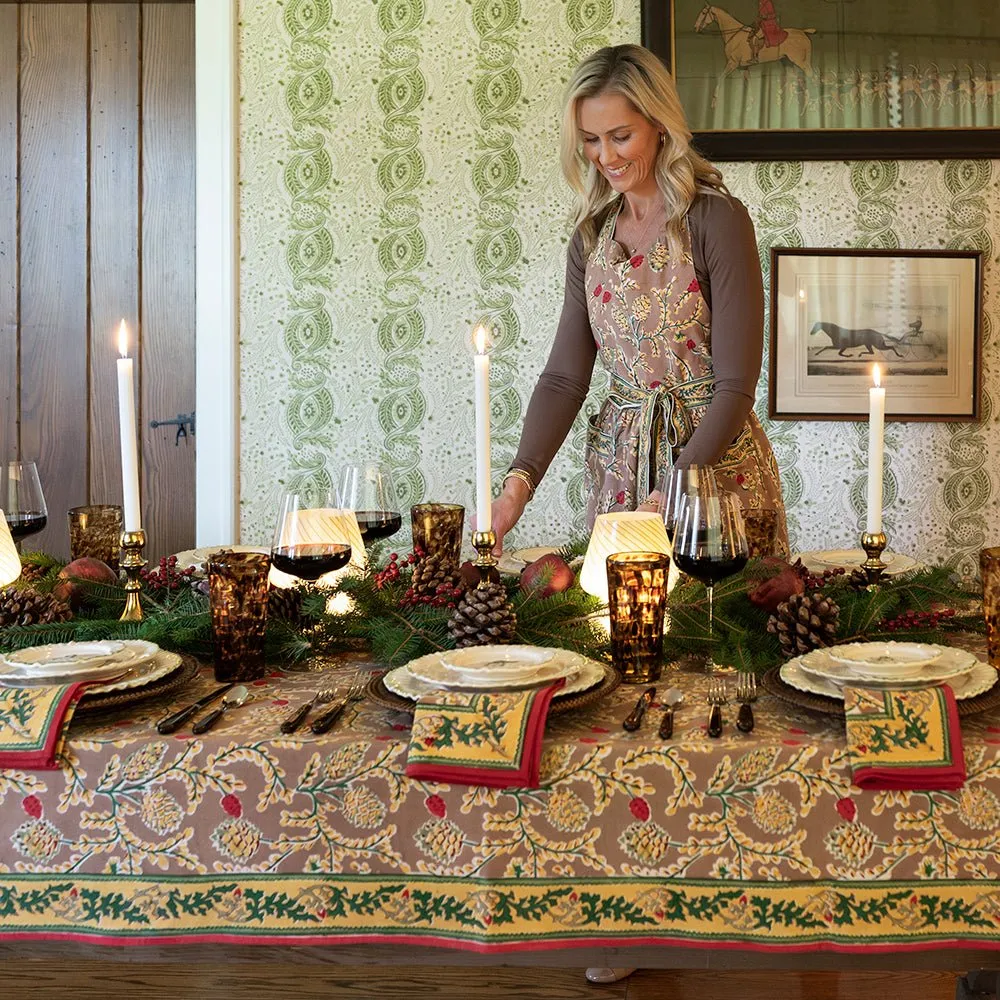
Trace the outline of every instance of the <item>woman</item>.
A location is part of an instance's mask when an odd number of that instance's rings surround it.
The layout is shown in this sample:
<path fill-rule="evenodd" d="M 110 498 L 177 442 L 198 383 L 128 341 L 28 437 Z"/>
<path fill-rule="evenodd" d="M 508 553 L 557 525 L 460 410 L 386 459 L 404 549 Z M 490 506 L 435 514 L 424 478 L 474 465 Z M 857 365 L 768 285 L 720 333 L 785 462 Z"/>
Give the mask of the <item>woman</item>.
<path fill-rule="evenodd" d="M 752 409 L 762 358 L 763 288 L 753 226 L 743 205 L 727 193 L 720 173 L 690 146 L 691 137 L 671 75 L 653 54 L 637 45 L 602 48 L 579 66 L 568 88 L 562 126 L 562 167 L 577 196 L 575 232 L 568 251 L 564 305 L 551 354 L 530 401 L 518 451 L 492 512 L 498 543 L 517 522 L 569 430 L 587 394 L 596 356 L 610 373 L 609 394 L 596 418 L 591 416 L 585 458 L 588 527 L 598 513 L 648 506 L 659 477 L 672 465 L 716 465 L 720 487 L 740 495 L 745 509 L 774 510 L 777 522 L 776 550 L 787 551 L 787 534 L 778 473 L 772 451 Z"/>

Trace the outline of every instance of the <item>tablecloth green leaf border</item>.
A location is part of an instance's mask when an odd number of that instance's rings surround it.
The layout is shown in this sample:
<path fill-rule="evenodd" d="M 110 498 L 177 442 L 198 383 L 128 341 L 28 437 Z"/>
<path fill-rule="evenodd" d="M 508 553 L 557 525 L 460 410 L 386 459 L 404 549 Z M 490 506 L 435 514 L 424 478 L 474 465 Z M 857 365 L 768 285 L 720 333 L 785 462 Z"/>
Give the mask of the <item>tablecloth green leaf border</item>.
<path fill-rule="evenodd" d="M 377 578 L 390 559 L 380 546 L 371 552 L 366 573 L 343 578 L 334 592 L 305 590 L 299 620 L 271 619 L 267 631 L 268 656 L 276 665 L 367 648 L 377 662 L 399 666 L 420 655 L 454 646 L 446 625 L 452 610 L 446 606 L 406 602 L 410 568 L 393 583 Z M 985 627 L 977 595 L 963 588 L 945 567 L 929 567 L 893 579 L 874 591 L 855 590 L 843 576 L 826 581 L 822 590 L 840 606 L 837 640 L 909 639 L 938 642 L 948 632 L 983 632 Z M 207 596 L 188 584 L 166 591 L 146 585 L 141 599 L 147 617 L 135 624 L 117 621 L 126 596 L 123 587 L 84 582 L 84 603 L 73 619 L 59 624 L 0 627 L 0 651 L 44 643 L 101 638 L 142 638 L 174 651 L 211 658 L 211 623 Z M 758 560 L 752 560 L 743 572 L 715 585 L 714 632 L 709 635 L 706 588 L 694 581 L 683 580 L 672 593 L 669 602 L 670 628 L 664 640 L 664 661 L 711 654 L 716 661 L 759 674 L 784 660 L 776 637 L 766 632 L 768 613 L 749 602 L 747 593 L 766 571 Z M 570 649 L 597 660 L 610 659 L 610 644 L 602 620 L 608 610 L 576 583 L 567 590 L 547 597 L 521 590 L 518 577 L 504 577 L 517 618 L 516 642 Z M 955 614 L 923 628 L 887 629 L 884 625 L 909 611 L 926 611 L 942 607 L 954 608 Z M 43 590 L 53 587 L 60 564 L 44 554 L 28 553 L 21 561 L 43 566 L 47 572 L 27 586 Z M 328 598 L 338 591 L 350 595 L 352 609 L 341 615 L 327 612 Z M 560 553 L 568 559 L 581 553 L 586 541 L 569 544 Z"/>

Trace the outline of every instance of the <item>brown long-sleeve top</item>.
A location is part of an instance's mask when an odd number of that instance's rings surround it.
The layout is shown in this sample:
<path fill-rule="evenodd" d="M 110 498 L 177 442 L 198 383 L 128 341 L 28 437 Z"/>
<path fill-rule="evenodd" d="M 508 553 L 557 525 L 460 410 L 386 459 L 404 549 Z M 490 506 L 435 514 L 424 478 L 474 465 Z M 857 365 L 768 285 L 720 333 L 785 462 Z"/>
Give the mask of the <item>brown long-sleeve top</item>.
<path fill-rule="evenodd" d="M 698 194 L 687 216 L 693 262 L 700 289 L 711 312 L 711 355 L 715 379 L 713 397 L 707 411 L 678 458 L 678 465 L 715 464 L 741 431 L 752 408 L 762 360 L 763 330 L 763 283 L 753 224 L 744 205 L 737 199 L 722 195 Z M 586 260 L 579 231 L 570 242 L 567 258 L 564 304 L 550 355 L 530 400 L 516 458 L 511 464 L 528 472 L 536 484 L 540 482 L 564 440 L 588 393 L 597 351 L 590 325 L 585 287 Z"/>

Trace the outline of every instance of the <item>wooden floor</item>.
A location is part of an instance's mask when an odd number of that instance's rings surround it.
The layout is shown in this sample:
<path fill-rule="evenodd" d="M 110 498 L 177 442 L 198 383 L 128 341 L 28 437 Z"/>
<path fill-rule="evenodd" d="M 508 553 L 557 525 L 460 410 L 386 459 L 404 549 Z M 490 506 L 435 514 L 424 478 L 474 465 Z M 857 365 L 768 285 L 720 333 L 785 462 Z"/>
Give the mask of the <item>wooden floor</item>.
<path fill-rule="evenodd" d="M 55 972 L 49 963 L 36 961 L 14 962 L 0 962 L 0 996 L 7 998 L 94 1000 L 112 997 L 124 1000 L 327 1000 L 502 1000 L 716 1000 L 954 1000 L 956 974 L 919 972 L 727 972 L 640 970 L 627 980 L 603 988 L 586 984 L 582 969 L 414 967 L 385 968 L 302 965 L 232 965 L 126 964 L 84 960 Z"/>

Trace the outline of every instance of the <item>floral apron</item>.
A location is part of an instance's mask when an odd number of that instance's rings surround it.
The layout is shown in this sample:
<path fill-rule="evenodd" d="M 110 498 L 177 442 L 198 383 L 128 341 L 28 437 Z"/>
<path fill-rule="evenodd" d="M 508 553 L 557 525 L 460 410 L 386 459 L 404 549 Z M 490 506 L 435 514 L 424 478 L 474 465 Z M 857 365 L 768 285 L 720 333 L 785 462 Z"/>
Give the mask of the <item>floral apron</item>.
<path fill-rule="evenodd" d="M 698 425 L 714 394 L 710 310 L 697 281 L 686 225 L 683 234 L 683 253 L 672 260 L 662 233 L 648 250 L 629 257 L 612 236 L 621 205 L 609 214 L 586 266 L 589 320 L 601 360 L 610 375 L 609 393 L 598 414 L 590 418 L 585 459 L 585 484 L 589 526 L 598 513 L 635 509 L 654 489 Z M 720 488 L 738 494 L 747 514 L 773 512 L 769 518 L 775 551 L 787 554 L 787 531 L 777 466 L 772 450 L 753 411 L 743 429 L 715 467 Z"/>

